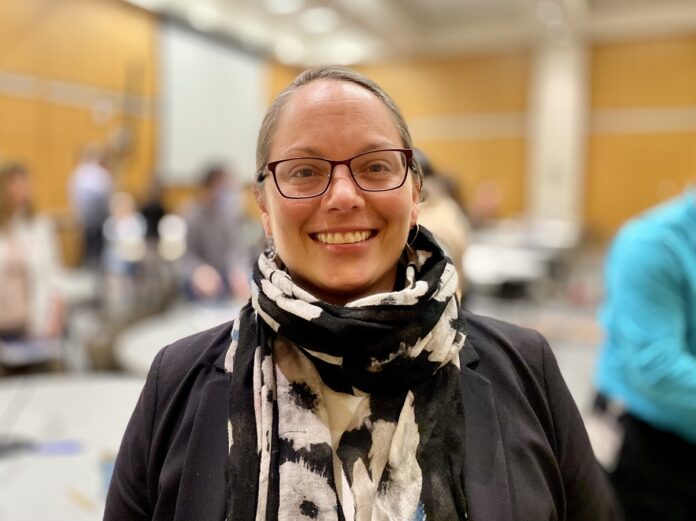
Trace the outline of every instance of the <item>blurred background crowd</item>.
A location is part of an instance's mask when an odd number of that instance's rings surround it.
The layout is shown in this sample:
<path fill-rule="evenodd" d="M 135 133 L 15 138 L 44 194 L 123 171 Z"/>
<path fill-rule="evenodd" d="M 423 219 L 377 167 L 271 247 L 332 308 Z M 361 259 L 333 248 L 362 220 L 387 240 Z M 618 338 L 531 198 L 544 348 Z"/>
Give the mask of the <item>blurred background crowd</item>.
<path fill-rule="evenodd" d="M 602 267 L 613 237 L 630 218 L 684 192 L 696 182 L 696 5 L 690 0 L 402 0 L 203 0 L 3 0 L 0 4 L 0 484 L 0 519 L 72 519 L 98 519 L 103 505 L 101 470 L 108 468 L 148 367 L 158 349 L 174 340 L 230 319 L 249 294 L 249 267 L 266 246 L 252 192 L 255 138 L 268 101 L 306 66 L 329 63 L 347 64 L 375 79 L 399 103 L 413 133 L 425 179 L 420 224 L 432 230 L 459 268 L 461 298 L 471 310 L 538 329 L 549 339 L 577 403 L 588 420 L 598 456 L 616 453 L 612 429 L 593 422 L 595 358 L 606 336 L 596 316 L 605 296 Z M 46 486 L 44 505 L 25 508 L 38 486 Z M 31 459 L 16 456 L 40 441 Z"/>

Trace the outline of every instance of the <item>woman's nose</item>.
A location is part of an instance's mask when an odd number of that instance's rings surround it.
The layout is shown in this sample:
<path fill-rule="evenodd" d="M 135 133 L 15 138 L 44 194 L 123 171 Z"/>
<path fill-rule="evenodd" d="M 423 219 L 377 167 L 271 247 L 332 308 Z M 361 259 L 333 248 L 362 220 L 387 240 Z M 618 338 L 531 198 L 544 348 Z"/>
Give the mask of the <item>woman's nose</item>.
<path fill-rule="evenodd" d="M 364 200 L 362 192 L 355 183 L 349 170 L 346 165 L 337 165 L 333 173 L 330 185 L 325 195 L 324 200 L 330 209 L 335 209 L 343 211 L 347 211 L 356 207 L 360 208 L 364 206 Z"/>

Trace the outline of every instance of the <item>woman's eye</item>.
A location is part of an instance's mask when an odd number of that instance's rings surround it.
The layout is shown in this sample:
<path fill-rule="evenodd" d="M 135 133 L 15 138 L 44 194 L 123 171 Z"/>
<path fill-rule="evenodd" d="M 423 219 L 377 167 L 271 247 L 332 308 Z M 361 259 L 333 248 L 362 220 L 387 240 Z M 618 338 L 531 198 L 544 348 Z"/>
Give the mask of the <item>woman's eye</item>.
<path fill-rule="evenodd" d="M 368 165 L 366 169 L 364 170 L 370 173 L 382 173 L 387 172 L 391 170 L 387 164 L 383 163 L 373 163 L 369 165 Z"/>
<path fill-rule="evenodd" d="M 304 167 L 302 168 L 298 168 L 294 170 L 290 173 L 290 177 L 295 178 L 304 178 L 311 177 L 319 175 L 319 172 L 315 169 L 308 167 Z"/>

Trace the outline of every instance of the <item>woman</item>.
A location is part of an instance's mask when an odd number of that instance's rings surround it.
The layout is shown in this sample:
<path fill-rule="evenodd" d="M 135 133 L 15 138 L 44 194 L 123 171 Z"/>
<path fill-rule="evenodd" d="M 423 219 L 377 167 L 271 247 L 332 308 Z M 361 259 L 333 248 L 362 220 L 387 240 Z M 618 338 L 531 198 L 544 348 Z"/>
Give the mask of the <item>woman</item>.
<path fill-rule="evenodd" d="M 456 271 L 426 230 L 417 226 L 420 179 L 407 126 L 394 102 L 373 82 L 345 68 L 321 68 L 303 72 L 274 102 L 263 121 L 257 148 L 258 200 L 266 233 L 275 246 L 258 259 L 251 301 L 232 322 L 168 346 L 157 356 L 123 441 L 107 500 L 105 519 L 212 519 L 433 520 L 472 519 L 479 521 L 613 519 L 612 500 L 593 456 L 581 420 L 544 339 L 537 333 L 463 312 L 455 299 Z"/>
<path fill-rule="evenodd" d="M 31 194 L 29 176 L 25 167 L 19 164 L 9 164 L 0 168 L 0 342 L 32 342 L 36 347 L 38 342 L 55 340 L 63 333 L 64 305 L 56 284 L 60 268 L 59 256 L 52 227 L 49 220 L 34 215 L 31 206 Z"/>

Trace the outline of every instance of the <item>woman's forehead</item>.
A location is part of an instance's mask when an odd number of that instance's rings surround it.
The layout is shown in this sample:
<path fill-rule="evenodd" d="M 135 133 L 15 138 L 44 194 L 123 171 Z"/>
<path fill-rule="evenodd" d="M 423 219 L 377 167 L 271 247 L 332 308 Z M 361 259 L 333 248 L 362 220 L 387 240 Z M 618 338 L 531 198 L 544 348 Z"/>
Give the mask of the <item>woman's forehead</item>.
<path fill-rule="evenodd" d="M 332 79 L 319 79 L 310 82 L 298 88 L 291 97 L 291 99 L 300 100 L 309 103 L 314 103 L 332 100 L 361 100 L 378 99 L 373 93 L 363 86 L 351 81 Z"/>
<path fill-rule="evenodd" d="M 289 99 L 280 116 L 281 121 L 286 116 L 294 118 L 302 117 L 325 116 L 334 114 L 340 115 L 353 111 L 359 112 L 370 111 L 375 118 L 384 117 L 392 119 L 390 111 L 386 105 L 372 92 L 360 85 L 348 81 L 323 79 L 311 82 L 297 89 Z"/>
<path fill-rule="evenodd" d="M 329 137 L 326 133 L 346 135 L 363 135 L 367 139 L 382 138 L 392 146 L 401 146 L 400 133 L 394 117 L 387 105 L 373 93 L 360 85 L 350 82 L 334 80 L 317 80 L 299 88 L 290 98 L 281 113 L 274 134 L 274 142 L 278 139 L 282 141 L 306 138 L 318 134 L 320 138 Z"/>

